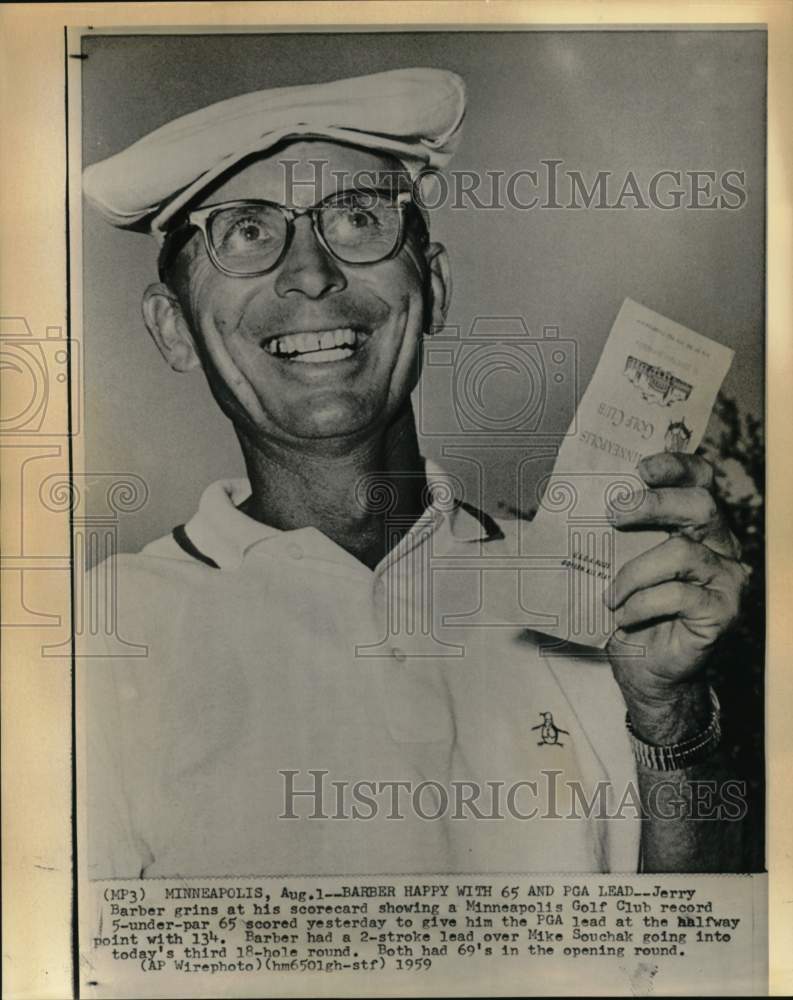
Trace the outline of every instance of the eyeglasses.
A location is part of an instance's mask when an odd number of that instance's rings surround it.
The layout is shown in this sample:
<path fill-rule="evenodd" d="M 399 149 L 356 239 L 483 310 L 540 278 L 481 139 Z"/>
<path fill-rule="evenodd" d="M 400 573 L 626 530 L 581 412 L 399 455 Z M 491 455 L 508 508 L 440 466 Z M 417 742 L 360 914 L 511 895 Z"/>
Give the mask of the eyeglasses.
<path fill-rule="evenodd" d="M 192 226 L 201 231 L 209 257 L 220 271 L 230 276 L 258 276 L 274 270 L 284 258 L 293 237 L 295 220 L 304 215 L 310 217 L 317 240 L 333 256 L 343 263 L 355 265 L 376 263 L 394 256 L 404 243 L 406 210 L 412 201 L 410 192 L 388 193 L 372 189 L 353 189 L 336 193 L 311 208 L 292 209 L 264 200 L 229 201 L 190 212 L 180 229 Z"/>

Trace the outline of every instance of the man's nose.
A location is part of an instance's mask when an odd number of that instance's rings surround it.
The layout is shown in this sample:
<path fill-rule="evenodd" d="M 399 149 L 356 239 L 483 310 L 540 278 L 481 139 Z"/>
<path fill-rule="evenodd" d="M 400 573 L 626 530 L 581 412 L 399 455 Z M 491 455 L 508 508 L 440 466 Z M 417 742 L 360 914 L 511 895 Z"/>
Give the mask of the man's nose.
<path fill-rule="evenodd" d="M 319 243 L 309 217 L 303 216 L 295 220 L 292 241 L 279 269 L 275 287 L 276 293 L 283 298 L 291 293 L 300 293 L 312 299 L 318 299 L 330 293 L 343 290 L 346 286 L 346 280 L 335 259 Z"/>

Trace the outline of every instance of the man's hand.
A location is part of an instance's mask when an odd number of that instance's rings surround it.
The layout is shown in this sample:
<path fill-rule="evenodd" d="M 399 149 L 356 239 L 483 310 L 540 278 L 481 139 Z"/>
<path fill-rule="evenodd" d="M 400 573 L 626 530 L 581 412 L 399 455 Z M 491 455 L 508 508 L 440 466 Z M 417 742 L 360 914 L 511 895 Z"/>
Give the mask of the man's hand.
<path fill-rule="evenodd" d="M 606 649 L 638 734 L 650 742 L 665 743 L 685 739 L 705 727 L 711 710 L 701 671 L 714 644 L 736 618 L 749 572 L 739 560 L 738 544 L 730 532 L 713 495 L 713 467 L 702 457 L 680 453 L 660 453 L 644 458 L 637 469 L 648 487 L 639 506 L 630 511 L 613 514 L 613 524 L 620 530 L 668 530 L 670 538 L 624 565 L 604 596 L 613 611 L 617 628 Z"/>

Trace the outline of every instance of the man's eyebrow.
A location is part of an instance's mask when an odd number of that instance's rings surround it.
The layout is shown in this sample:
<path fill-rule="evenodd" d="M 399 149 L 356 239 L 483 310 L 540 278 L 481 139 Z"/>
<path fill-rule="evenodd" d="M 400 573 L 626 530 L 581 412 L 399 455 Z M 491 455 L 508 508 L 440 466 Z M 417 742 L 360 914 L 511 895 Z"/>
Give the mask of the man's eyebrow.
<path fill-rule="evenodd" d="M 395 190 L 391 188 L 374 185 L 359 185 L 342 188 L 329 194 L 316 204 L 320 205 L 327 201 L 337 198 L 342 198 L 347 195 L 353 195 L 358 194 L 363 195 L 380 194 L 392 196 L 407 195 L 411 193 L 409 190 Z"/>

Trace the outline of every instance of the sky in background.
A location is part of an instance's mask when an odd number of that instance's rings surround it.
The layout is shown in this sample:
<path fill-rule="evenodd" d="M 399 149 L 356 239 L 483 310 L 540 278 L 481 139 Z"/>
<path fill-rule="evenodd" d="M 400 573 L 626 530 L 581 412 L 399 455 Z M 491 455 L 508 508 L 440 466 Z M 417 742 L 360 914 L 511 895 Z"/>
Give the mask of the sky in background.
<path fill-rule="evenodd" d="M 541 161 L 561 160 L 560 171 L 579 171 L 590 185 L 599 170 L 612 173 L 614 197 L 631 170 L 644 190 L 659 170 L 744 172 L 745 201 L 740 209 L 489 209 L 445 206 L 432 213 L 432 237 L 448 245 L 455 285 L 448 321 L 470 351 L 480 335 L 499 341 L 501 331 L 530 348 L 534 378 L 505 370 L 483 383 L 481 398 L 460 416 L 460 369 L 442 361 L 427 368 L 426 392 L 416 399 L 425 451 L 463 479 L 471 501 L 489 508 L 517 502 L 515 466 L 525 454 L 538 454 L 527 474 L 539 478 L 552 464 L 552 437 L 537 438 L 537 430 L 560 434 L 591 374 L 623 299 L 633 299 L 736 350 L 724 388 L 748 412 L 762 414 L 764 338 L 765 33 L 756 31 L 683 31 L 581 31 L 98 36 L 83 39 L 83 158 L 86 165 L 113 154 L 158 125 L 210 103 L 252 90 L 326 80 L 407 66 L 437 66 L 456 71 L 467 81 L 468 109 L 462 141 L 451 168 L 476 173 L 545 170 Z M 135 474 L 149 486 L 148 503 L 120 519 L 120 550 L 130 552 L 191 517 L 203 488 L 214 479 L 243 472 L 231 426 L 217 409 L 200 373 L 178 376 L 167 368 L 145 332 L 140 313 L 141 292 L 156 276 L 156 245 L 150 237 L 114 230 L 87 206 L 83 212 L 83 330 L 85 373 L 86 471 Z M 501 417 L 520 409 L 529 393 L 541 400 L 535 432 L 503 440 L 498 448 L 470 434 L 481 415 Z M 549 377 L 552 351 L 542 340 L 543 327 L 556 327 L 563 349 L 561 389 Z"/>

